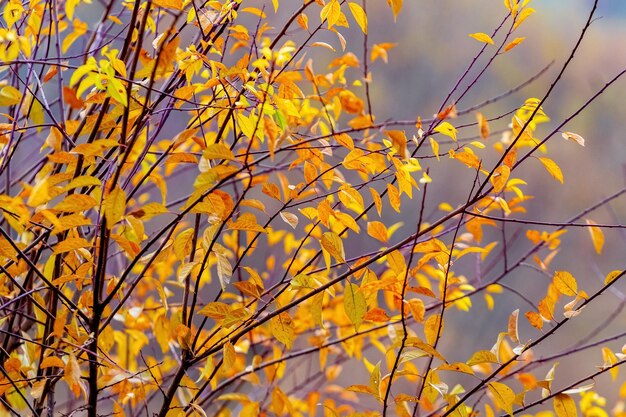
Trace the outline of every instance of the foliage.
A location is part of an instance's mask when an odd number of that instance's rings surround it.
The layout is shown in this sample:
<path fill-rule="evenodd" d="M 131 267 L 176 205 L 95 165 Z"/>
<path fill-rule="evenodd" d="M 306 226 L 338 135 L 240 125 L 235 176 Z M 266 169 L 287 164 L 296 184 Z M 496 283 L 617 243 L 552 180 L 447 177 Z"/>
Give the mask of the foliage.
<path fill-rule="evenodd" d="M 626 356 L 608 345 L 623 334 L 599 340 L 595 328 L 581 342 L 545 356 L 535 352 L 553 341 L 558 330 L 585 315 L 583 308 L 598 301 L 626 272 L 610 271 L 601 287 L 583 284 L 571 272 L 550 267 L 569 228 L 587 228 L 595 253 L 604 251 L 604 229 L 621 226 L 596 223 L 587 216 L 625 193 L 622 189 L 566 222 L 524 219 L 529 196 L 520 166 L 547 171 L 544 178 L 567 182 L 548 141 L 560 133 L 567 146 L 586 145 L 582 136 L 561 129 L 620 77 L 620 73 L 547 134 L 540 134 L 539 124 L 553 125 L 543 108 L 576 53 L 594 16 L 595 3 L 580 37 L 542 98 L 526 98 L 517 110 L 487 108 L 536 80 L 545 70 L 498 97 L 457 109 L 495 60 L 506 59 L 526 38 L 518 35 L 534 11 L 527 0 L 504 0 L 503 21 L 490 33 L 472 33 L 477 53 L 432 118 L 378 121 L 369 91 L 393 57 L 395 43 L 369 43 L 368 30 L 375 18 L 364 0 L 271 1 L 123 0 L 10 0 L 4 2 L 0 41 L 0 190 L 1 401 L 5 413 L 38 415 L 279 416 L 355 416 L 378 415 L 459 417 L 532 412 L 547 416 L 608 416 L 605 397 L 617 390 L 594 391 L 593 378 L 608 372 L 614 380 Z M 485 320 L 506 310 L 508 328 L 490 328 L 493 339 L 476 352 L 444 349 L 443 338 L 472 338 L 455 324 L 463 315 L 482 315 Z M 590 349 L 599 352 L 589 361 L 600 367 L 577 380 L 557 381 L 556 361 Z M 513 273 L 528 266 L 545 279 L 538 300 L 508 282 Z M 465 195 L 443 197 L 448 184 L 438 180 L 439 165 L 458 172 Z M 403 0 L 386 1 L 395 20 L 402 17 Z M 503 293 L 512 294 L 520 308 L 497 304 Z M 618 402 L 614 412 L 621 417 L 624 403 Z M 319 64 L 330 54 L 330 65 Z"/>

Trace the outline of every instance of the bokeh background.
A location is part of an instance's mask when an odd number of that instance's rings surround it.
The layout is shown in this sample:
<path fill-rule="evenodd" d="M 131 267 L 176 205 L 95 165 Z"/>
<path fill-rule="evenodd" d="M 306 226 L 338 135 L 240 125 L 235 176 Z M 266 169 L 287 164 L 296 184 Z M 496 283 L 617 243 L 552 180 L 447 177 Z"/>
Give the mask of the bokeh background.
<path fill-rule="evenodd" d="M 432 116 L 441 105 L 441 101 L 482 45 L 466 35 L 475 32 L 491 33 L 507 13 L 501 0 L 423 0 L 406 2 L 396 24 L 385 1 L 368 1 L 368 12 L 377 16 L 369 21 L 371 42 L 393 42 L 399 45 L 389 52 L 389 65 L 378 61 L 373 66 L 372 105 L 379 121 L 386 118 L 407 119 Z M 581 135 L 587 140 L 584 148 L 555 135 L 548 144 L 550 156 L 561 166 L 565 177 L 565 186 L 556 182 L 544 171 L 537 160 L 528 160 L 516 176 L 529 182 L 524 191 L 536 197 L 527 204 L 529 212 L 519 218 L 549 221 L 564 221 L 625 186 L 626 140 L 624 133 L 626 78 L 615 84 L 564 129 Z M 530 3 L 536 11 L 514 35 L 527 37 L 522 44 L 496 60 L 469 95 L 456 105 L 460 109 L 505 92 L 533 75 L 550 62 L 555 61 L 549 71 L 525 89 L 481 110 L 489 118 L 521 105 L 526 98 L 543 96 L 575 44 L 593 4 L 592 0 L 543 0 Z M 543 109 L 553 120 L 537 128 L 538 138 L 551 131 L 626 66 L 626 0 L 601 0 L 593 23 L 574 60 Z M 626 236 L 618 230 L 605 230 L 606 243 L 602 255 L 595 254 L 587 229 L 571 230 L 563 238 L 562 248 L 550 268 L 570 270 L 589 294 L 600 287 L 606 274 L 615 269 L 624 269 L 626 261 Z M 500 331 L 505 331 L 508 314 L 520 306 L 522 313 L 529 308 L 511 293 L 497 296 L 496 315 L 490 314 L 477 302 L 471 315 L 450 310 L 447 321 L 457 331 L 446 331 L 442 343 L 444 352 L 457 351 L 460 361 L 475 349 L 490 349 Z M 594 304 L 537 351 L 538 355 L 554 352 L 571 345 L 598 326 L 604 326 L 597 339 L 626 330 L 626 313 L 621 313 L 626 285 L 620 284 L 600 302 Z M 554 387 L 562 386 L 603 364 L 599 347 L 561 360 Z M 450 164 L 446 164 L 447 171 L 438 171 L 433 190 L 440 193 L 436 201 L 460 202 L 468 185 L 467 171 L 450 169 Z M 537 301 L 544 295 L 549 279 L 528 268 L 523 268 L 505 278 L 505 282 Z M 587 216 L 599 223 L 626 223 L 626 198 L 621 198 Z M 595 381 L 603 394 L 615 401 L 618 385 L 609 388 L 610 378 L 606 376 Z M 537 331 L 522 323 L 522 340 L 539 337 Z M 605 345 L 619 352 L 626 338 Z M 491 125 L 492 131 L 506 127 L 507 119 Z M 616 320 L 609 322 L 608 317 L 617 310 Z M 412 225 L 406 214 L 398 219 Z M 464 136 L 476 135 L 476 131 L 470 130 Z M 524 251 L 512 249 L 513 256 Z M 489 146 L 500 138 L 494 135 Z M 493 40 L 503 39 L 501 33 Z M 521 238 L 521 247 L 527 247 Z"/>

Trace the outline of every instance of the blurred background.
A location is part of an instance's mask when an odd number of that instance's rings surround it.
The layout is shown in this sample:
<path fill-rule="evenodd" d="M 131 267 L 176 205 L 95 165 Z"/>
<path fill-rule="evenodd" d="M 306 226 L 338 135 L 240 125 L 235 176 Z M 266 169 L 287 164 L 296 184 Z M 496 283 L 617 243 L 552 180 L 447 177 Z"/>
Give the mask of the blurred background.
<path fill-rule="evenodd" d="M 396 23 L 385 1 L 368 1 L 370 20 L 370 39 L 372 43 L 393 42 L 399 45 L 389 51 L 389 65 L 379 60 L 373 64 L 372 102 L 378 122 L 387 118 L 404 119 L 431 117 L 441 105 L 443 99 L 483 44 L 466 35 L 476 32 L 492 33 L 506 15 L 502 0 L 422 0 L 406 1 Z M 514 176 L 526 180 L 525 193 L 536 197 L 525 205 L 530 210 L 526 215 L 514 214 L 519 218 L 558 222 L 566 220 L 625 186 L 626 139 L 624 135 L 626 76 L 615 84 L 563 130 L 578 133 L 586 139 L 586 147 L 581 147 L 556 135 L 548 143 L 549 157 L 554 159 L 563 170 L 566 185 L 561 185 L 547 174 L 536 159 L 530 158 Z M 504 92 L 520 84 L 554 60 L 548 72 L 523 90 L 481 110 L 487 119 L 518 107 L 529 97 L 543 97 L 577 40 L 593 4 L 591 0 L 536 0 L 529 5 L 537 11 L 522 24 L 513 37 L 525 36 L 525 41 L 507 54 L 497 58 L 470 93 L 456 107 L 462 109 Z M 573 62 L 543 108 L 552 121 L 537 127 L 537 138 L 542 139 L 626 66 L 626 0 L 600 0 L 596 16 Z M 571 229 L 562 239 L 562 249 L 550 266 L 551 270 L 567 269 L 578 279 L 581 288 L 590 293 L 600 288 L 607 272 L 626 267 L 626 236 L 618 230 L 605 230 L 606 243 L 602 255 L 595 254 L 587 229 Z M 529 309 L 518 297 L 506 292 L 495 299 L 498 315 L 488 314 L 479 299 L 470 316 L 452 309 L 447 317 L 442 352 L 459 352 L 455 359 L 466 360 L 469 353 L 477 349 L 490 349 L 500 332 L 505 331 L 508 314 L 517 307 L 522 313 Z M 582 315 L 559 332 L 550 343 L 537 350 L 537 355 L 556 352 L 572 344 L 599 326 L 606 325 L 597 338 L 619 333 L 626 329 L 626 314 L 621 313 L 626 285 L 618 284 L 615 291 L 588 307 Z M 441 193 L 431 201 L 449 201 L 453 206 L 463 201 L 471 175 L 461 167 L 445 164 L 445 172 L 438 171 L 429 193 Z M 602 360 L 599 347 L 564 360 L 557 371 L 556 388 L 592 371 Z M 522 267 L 503 281 L 537 301 L 544 296 L 549 279 L 533 270 Z M 584 216 L 599 223 L 626 223 L 626 197 Z M 520 319 L 522 341 L 538 337 L 538 332 Z M 524 253 L 529 244 L 523 236 L 512 255 Z M 511 117 L 490 125 L 492 132 L 505 128 Z M 598 390 L 615 399 L 619 385 Z M 605 345 L 619 353 L 626 338 Z M 478 129 L 464 129 L 462 137 L 476 136 Z M 488 141 L 490 146 L 501 138 L 496 133 Z M 610 383 L 607 375 L 596 382 L 600 385 Z M 608 316 L 617 311 L 615 320 L 609 323 Z M 496 46 L 504 33 L 500 33 L 494 39 Z M 476 65 L 479 70 L 486 63 L 484 59 Z M 474 115 L 460 120 L 474 122 Z M 512 224 L 508 230 L 512 234 L 517 228 Z M 555 229 L 535 227 L 540 230 Z"/>

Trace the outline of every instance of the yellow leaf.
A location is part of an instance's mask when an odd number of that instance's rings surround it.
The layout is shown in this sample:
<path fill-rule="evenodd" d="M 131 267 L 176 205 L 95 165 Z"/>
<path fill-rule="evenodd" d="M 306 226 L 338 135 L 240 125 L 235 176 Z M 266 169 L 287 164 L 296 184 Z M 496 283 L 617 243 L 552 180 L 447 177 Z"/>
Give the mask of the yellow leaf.
<path fill-rule="evenodd" d="M 83 22 L 78 19 L 74 19 L 72 23 L 73 25 L 73 30 L 70 34 L 66 35 L 62 43 L 62 52 L 66 53 L 69 48 L 74 42 L 80 38 L 86 33 L 87 33 L 88 27 L 87 23 Z"/>
<path fill-rule="evenodd" d="M 56 245 L 54 249 L 54 254 L 65 253 L 74 250 L 91 246 L 91 244 L 86 239 L 82 238 L 68 238 L 61 242 Z"/>
<path fill-rule="evenodd" d="M 231 230 L 238 230 L 255 232 L 264 233 L 268 232 L 260 225 L 257 222 L 256 216 L 253 214 L 248 212 L 240 215 L 235 222 L 230 223 L 227 227 Z"/>
<path fill-rule="evenodd" d="M 480 135 L 482 139 L 486 139 L 490 136 L 490 131 L 489 126 L 487 120 L 482 113 L 478 112 L 477 112 L 476 116 L 480 132 Z"/>
<path fill-rule="evenodd" d="M 88 195 L 80 194 L 71 194 L 66 196 L 64 200 L 57 204 L 53 209 L 71 213 L 78 212 L 88 210 L 96 206 L 98 203 L 94 198 Z"/>
<path fill-rule="evenodd" d="M 563 184 L 564 182 L 563 175 L 561 170 L 559 166 L 552 160 L 548 158 L 544 157 L 539 157 L 539 159 L 544 166 L 548 173 L 561 183 Z"/>
<path fill-rule="evenodd" d="M 428 317 L 424 324 L 424 331 L 427 343 L 432 346 L 436 344 L 438 337 L 442 334 L 444 326 L 443 320 L 440 315 L 436 314 Z"/>
<path fill-rule="evenodd" d="M 44 358 L 42 362 L 40 363 L 39 368 L 45 368 L 52 367 L 65 368 L 65 363 L 60 358 L 52 356 L 47 356 L 49 357 Z"/>
<path fill-rule="evenodd" d="M 440 160 L 439 149 L 439 145 L 437 141 L 434 138 L 430 137 L 430 142 L 433 153 L 439 162 Z"/>
<path fill-rule="evenodd" d="M 360 232 L 360 228 L 355 220 L 349 214 L 340 212 L 336 210 L 333 214 L 339 221 L 341 224 L 355 232 L 358 233 Z"/>
<path fill-rule="evenodd" d="M 512 41 L 507 44 L 504 49 L 505 51 L 506 52 L 507 52 L 514 48 L 518 45 L 525 40 L 525 37 L 517 37 Z"/>
<path fill-rule="evenodd" d="M 236 360 L 236 355 L 234 346 L 229 341 L 227 342 L 226 342 L 223 348 L 223 359 L 224 365 L 226 369 L 229 369 L 235 364 Z"/>
<path fill-rule="evenodd" d="M 351 150 L 354 150 L 355 146 L 353 140 L 348 134 L 342 133 L 341 134 L 337 134 L 333 136 L 338 143 L 347 148 Z"/>
<path fill-rule="evenodd" d="M 213 319 L 217 320 L 221 320 L 225 318 L 229 315 L 231 309 L 229 305 L 221 302 L 210 302 L 197 312 L 199 313 Z"/>
<path fill-rule="evenodd" d="M 380 57 L 385 63 L 388 63 L 388 50 L 397 46 L 397 44 L 391 43 L 383 43 L 379 44 L 372 44 L 371 61 L 373 62 Z M 365 119 L 371 123 L 369 116 Z"/>
<path fill-rule="evenodd" d="M 388 237 L 388 232 L 386 226 L 381 222 L 377 221 L 368 222 L 367 229 L 368 235 L 384 243 L 388 241 L 389 235 Z"/>
<path fill-rule="evenodd" d="M 81 374 L 80 367 L 76 358 L 73 354 L 68 354 L 68 361 L 64 368 L 64 373 L 63 377 L 72 391 L 76 397 L 80 396 L 81 388 Z"/>
<path fill-rule="evenodd" d="M 270 183 L 267 182 L 262 184 L 262 192 L 267 195 L 279 201 L 281 201 L 280 192 L 280 190 L 276 184 Z"/>
<path fill-rule="evenodd" d="M 34 125 L 39 126 L 37 131 L 41 131 L 41 126 L 44 122 L 44 111 L 41 102 L 37 99 L 29 92 L 26 96 L 22 107 L 22 111 L 23 115 L 28 117 L 34 124 Z"/>
<path fill-rule="evenodd" d="M 421 323 L 424 321 L 425 311 L 425 306 L 422 300 L 418 298 L 408 300 L 408 305 L 412 315 L 416 321 Z"/>
<path fill-rule="evenodd" d="M 36 207 L 44 204 L 48 202 L 52 198 L 50 194 L 50 187 L 48 182 L 48 178 L 44 178 L 44 179 L 37 181 L 35 185 L 31 191 L 27 203 L 31 207 Z"/>
<path fill-rule="evenodd" d="M 516 16 L 515 21 L 513 28 L 514 30 L 525 20 L 532 14 L 535 13 L 535 9 L 531 8 L 526 8 L 523 10 Z"/>
<path fill-rule="evenodd" d="M 470 366 L 486 363 L 498 363 L 497 356 L 493 352 L 485 350 L 481 350 L 474 353 L 470 359 L 466 363 Z"/>
<path fill-rule="evenodd" d="M 333 27 L 339 20 L 341 15 L 340 5 L 338 0 L 332 0 L 325 5 L 322 9 L 320 13 L 320 17 L 322 21 L 326 20 L 328 24 L 329 29 Z"/>
<path fill-rule="evenodd" d="M 603 232 L 602 232 L 601 228 L 594 226 L 598 224 L 591 220 L 587 219 L 586 222 L 590 227 L 588 228 L 595 250 L 597 254 L 601 254 L 603 247 L 605 241 Z"/>
<path fill-rule="evenodd" d="M 405 159 L 407 155 L 407 139 L 406 135 L 404 131 L 396 130 L 391 130 L 384 133 L 391 139 L 392 145 L 393 150 L 401 157 L 399 158 Z"/>
<path fill-rule="evenodd" d="M 204 150 L 203 155 L 204 158 L 210 160 L 214 159 L 233 160 L 235 159 L 233 152 L 225 145 L 221 143 L 217 143 L 210 145 Z"/>
<path fill-rule="evenodd" d="M 283 312 L 278 315 L 274 317 L 270 320 L 270 329 L 273 336 L 280 342 L 286 345 L 287 349 L 291 349 L 295 336 L 295 331 L 292 318 L 287 312 Z"/>
<path fill-rule="evenodd" d="M 434 131 L 442 134 L 447 136 L 451 138 L 455 141 L 457 140 L 457 131 L 455 127 L 451 124 L 448 122 L 443 122 L 437 126 L 434 130 Z"/>
<path fill-rule="evenodd" d="M 378 215 L 381 216 L 382 210 L 382 200 L 379 194 L 374 188 L 370 188 L 370 192 L 372 196 L 372 199 L 374 203 L 377 210 Z"/>
<path fill-rule="evenodd" d="M 318 46 L 323 47 L 330 50 L 334 52 L 336 52 L 336 49 L 331 45 L 325 42 L 317 41 L 319 42 L 314 42 L 310 45 L 313 46 Z"/>
<path fill-rule="evenodd" d="M 612 380 L 615 381 L 618 375 L 619 371 L 619 366 L 613 366 L 619 362 L 619 361 L 615 353 L 605 346 L 602 350 L 602 352 L 604 363 L 603 367 L 606 369 L 610 367 L 609 371 L 611 375 Z"/>
<path fill-rule="evenodd" d="M 553 278 L 553 282 L 557 290 L 562 294 L 568 296 L 575 296 L 578 292 L 577 283 L 575 279 L 572 274 L 566 271 L 556 271 Z"/>
<path fill-rule="evenodd" d="M 614 270 L 608 274 L 607 275 L 605 279 L 604 284 L 607 285 L 617 279 L 623 275 L 623 271 L 618 270 Z"/>
<path fill-rule="evenodd" d="M 398 190 L 395 186 L 391 184 L 387 184 L 388 197 L 390 204 L 394 210 L 400 213 L 400 208 L 401 202 L 400 195 Z"/>
<path fill-rule="evenodd" d="M 153 0 L 152 4 L 158 7 L 174 9 L 180 11 L 184 10 L 183 9 L 183 1 L 181 0 Z"/>
<path fill-rule="evenodd" d="M 556 301 L 555 297 L 554 299 L 548 292 L 548 295 L 539 302 L 537 307 L 539 312 L 542 317 L 548 320 L 552 320 L 554 317 L 554 312 Z"/>
<path fill-rule="evenodd" d="M 174 240 L 173 247 L 176 258 L 181 261 L 185 259 L 191 252 L 194 233 L 194 228 L 188 228 L 178 234 Z"/>
<path fill-rule="evenodd" d="M 357 23 L 365 35 L 367 32 L 367 16 L 365 12 L 362 7 L 358 4 L 354 2 L 349 2 L 349 7 L 351 12 Z"/>
<path fill-rule="evenodd" d="M 450 157 L 458 160 L 466 165 L 470 168 L 478 169 L 481 165 L 481 160 L 475 155 L 471 149 L 466 147 L 463 152 L 456 152 L 452 149 L 449 150 L 448 153 Z"/>
<path fill-rule="evenodd" d="M 344 263 L 345 261 L 345 256 L 342 239 L 334 232 L 327 232 L 322 235 L 321 241 L 321 245 L 323 249 L 339 262 Z"/>
<path fill-rule="evenodd" d="M 514 391 L 506 385 L 502 383 L 498 382 L 492 382 L 487 385 L 492 396 L 493 395 L 495 404 L 506 412 L 513 417 L 513 404 L 516 397 Z"/>
<path fill-rule="evenodd" d="M 481 42 L 490 44 L 494 44 L 494 42 L 490 36 L 484 33 L 478 32 L 480 33 L 474 33 L 467 35 Z"/>
<path fill-rule="evenodd" d="M 363 321 L 363 318 L 367 310 L 366 300 L 363 294 L 357 285 L 351 283 L 347 283 L 344 292 L 344 308 L 347 315 L 350 320 L 354 325 L 357 332 Z"/>
<path fill-rule="evenodd" d="M 557 394 L 554 398 L 553 402 L 553 406 L 557 417 L 577 417 L 578 414 L 575 402 L 569 395 L 565 394 Z"/>
<path fill-rule="evenodd" d="M 403 254 L 399 250 L 395 250 L 386 255 L 386 260 L 390 268 L 396 276 L 402 276 L 405 272 L 407 267 L 405 259 Z"/>
<path fill-rule="evenodd" d="M 459 362 L 455 362 L 453 363 L 447 364 L 443 364 L 438 367 L 437 366 L 437 370 L 441 370 L 459 372 L 468 374 L 473 375 L 475 374 L 471 367 L 470 367 L 466 364 Z"/>
<path fill-rule="evenodd" d="M 507 165 L 502 165 L 495 170 L 493 176 L 492 174 L 491 181 L 495 192 L 499 193 L 505 186 L 509 178 L 510 174 L 510 169 Z"/>
<path fill-rule="evenodd" d="M 403 0 L 387 0 L 388 5 L 390 5 L 394 16 L 394 21 L 397 17 L 397 16 L 401 10 L 403 5 Z"/>
<path fill-rule="evenodd" d="M 103 207 L 105 212 L 105 217 L 107 221 L 107 225 L 110 230 L 117 222 L 121 220 L 125 212 L 126 204 L 126 194 L 124 190 L 117 185 L 105 198 Z"/>
<path fill-rule="evenodd" d="M 9 106 L 17 104 L 20 102 L 22 95 L 20 91 L 10 85 L 6 85 L 0 88 L 0 106 Z"/>

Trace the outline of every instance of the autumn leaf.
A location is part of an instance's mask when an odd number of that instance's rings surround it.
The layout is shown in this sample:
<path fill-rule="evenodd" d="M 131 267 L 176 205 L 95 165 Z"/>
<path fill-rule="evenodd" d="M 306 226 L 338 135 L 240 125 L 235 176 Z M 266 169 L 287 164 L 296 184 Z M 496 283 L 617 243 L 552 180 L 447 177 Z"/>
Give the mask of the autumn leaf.
<path fill-rule="evenodd" d="M 499 192 L 503 190 L 509 178 L 510 174 L 510 169 L 507 165 L 502 165 L 495 169 L 491 179 L 492 184 L 494 187 L 494 191 Z"/>
<path fill-rule="evenodd" d="M 578 413 L 575 402 L 569 395 L 565 394 L 557 394 L 553 400 L 553 407 L 557 417 L 577 417 Z"/>
<path fill-rule="evenodd" d="M 273 336 L 279 341 L 285 345 L 289 350 L 293 345 L 295 337 L 295 331 L 292 317 L 286 312 L 282 312 L 270 320 L 270 328 Z"/>
<path fill-rule="evenodd" d="M 564 183 L 563 176 L 562 172 L 559 166 L 552 160 L 546 157 L 540 157 L 538 158 L 550 175 L 562 184 Z"/>
<path fill-rule="evenodd" d="M 527 38 L 523 37 L 517 37 L 512 41 L 507 44 L 504 48 L 505 52 L 507 52 L 514 48 L 524 41 Z"/>
<path fill-rule="evenodd" d="M 443 333 L 444 323 L 440 315 L 434 314 L 427 318 L 424 324 L 424 331 L 426 338 L 426 342 L 430 345 L 434 347 L 440 335 Z"/>
<path fill-rule="evenodd" d="M 338 22 L 341 13 L 339 1 L 337 0 L 330 0 L 322 9 L 320 13 L 320 19 L 323 21 L 327 21 L 329 30 Z"/>
<path fill-rule="evenodd" d="M 489 391 L 493 397 L 496 405 L 510 415 L 513 416 L 513 404 L 516 398 L 514 391 L 505 384 L 498 382 L 489 382 L 488 387 Z"/>
<path fill-rule="evenodd" d="M 485 350 L 481 350 L 474 353 L 470 359 L 466 362 L 468 366 L 472 366 L 485 363 L 499 363 L 497 356 L 493 352 Z"/>
<path fill-rule="evenodd" d="M 575 133 L 569 132 L 564 132 L 563 131 L 562 136 L 565 140 L 570 140 L 575 142 L 582 146 L 585 146 L 585 141 L 583 137 Z"/>
<path fill-rule="evenodd" d="M 121 220 L 125 212 L 126 206 L 126 194 L 124 190 L 118 186 L 117 186 L 105 197 L 103 206 L 105 217 L 107 221 L 107 226 L 110 230 L 115 224 Z"/>
<path fill-rule="evenodd" d="M 394 20 L 398 18 L 397 17 L 401 10 L 403 5 L 403 0 L 387 0 L 388 5 L 390 5 L 394 16 Z"/>
<path fill-rule="evenodd" d="M 367 16 L 365 12 L 362 7 L 358 4 L 354 2 L 349 2 L 348 4 L 351 12 L 354 18 L 361 29 L 365 35 L 367 32 Z"/>
<path fill-rule="evenodd" d="M 76 358 L 73 354 L 69 354 L 67 359 L 67 363 L 65 365 L 63 374 L 63 378 L 67 383 L 70 389 L 76 397 L 79 397 L 82 389 L 81 377 L 81 373 L 80 366 Z"/>
<path fill-rule="evenodd" d="M 384 243 L 388 241 L 389 237 L 388 232 L 386 226 L 381 222 L 377 221 L 368 222 L 367 229 L 368 235 Z"/>
<path fill-rule="evenodd" d="M 478 32 L 480 33 L 473 33 L 468 35 L 468 36 L 473 38 L 482 43 L 494 44 L 494 42 L 490 36 L 484 33 Z"/>
<path fill-rule="evenodd" d="M 605 238 L 604 240 L 604 235 L 601 228 L 597 227 L 595 222 L 587 218 L 586 222 L 589 226 L 588 228 L 593 244 L 595 250 L 597 254 L 601 254 L 604 244 Z"/>
<path fill-rule="evenodd" d="M 455 141 L 457 140 L 457 131 L 455 127 L 451 124 L 448 122 L 441 122 L 434 130 L 434 131 L 442 134 L 451 138 Z"/>
<path fill-rule="evenodd" d="M 322 235 L 321 241 L 321 245 L 323 249 L 339 262 L 345 262 L 345 257 L 342 239 L 334 232 L 327 232 Z"/>
<path fill-rule="evenodd" d="M 347 283 L 344 292 L 344 309 L 350 320 L 354 325 L 356 332 L 363 322 L 367 307 L 365 299 L 362 293 L 356 285 L 351 283 Z"/>
<path fill-rule="evenodd" d="M 65 253 L 74 250 L 91 246 L 90 242 L 83 238 L 68 238 L 58 243 L 54 248 L 54 253 L 57 254 Z"/>

